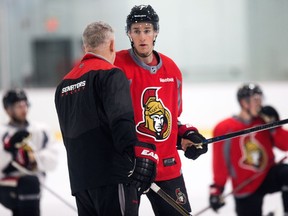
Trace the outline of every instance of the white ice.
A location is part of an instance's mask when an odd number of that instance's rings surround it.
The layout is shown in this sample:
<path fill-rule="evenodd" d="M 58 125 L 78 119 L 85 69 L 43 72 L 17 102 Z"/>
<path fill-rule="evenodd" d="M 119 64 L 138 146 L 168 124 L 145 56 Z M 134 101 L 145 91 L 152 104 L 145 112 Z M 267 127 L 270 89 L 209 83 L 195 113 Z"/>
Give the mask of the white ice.
<path fill-rule="evenodd" d="M 186 159 L 181 151 L 180 153 L 183 164 L 183 170 L 190 201 L 192 207 L 193 213 L 197 213 L 208 205 L 208 187 L 211 182 L 211 176 L 210 167 L 211 155 L 208 153 L 200 157 L 194 161 Z M 52 190 L 63 199 L 75 208 L 76 208 L 75 202 L 73 196 L 71 196 L 68 175 L 66 160 L 66 153 L 63 145 L 59 142 L 60 162 L 56 170 L 48 174 L 44 185 Z M 41 207 L 42 216 L 77 216 L 77 212 L 43 187 Z M 276 211 L 280 215 L 282 207 L 281 204 L 280 193 L 275 193 L 277 194 L 266 196 L 264 207 L 266 213 L 269 211 Z M 231 216 L 235 215 L 233 210 L 234 206 L 234 201 L 230 195 L 226 200 L 226 204 L 223 208 L 219 210 L 219 214 L 215 214 L 212 210 L 208 210 L 201 216 L 211 216 L 216 215 Z M 149 216 L 153 215 L 152 209 L 145 195 L 142 198 L 140 209 L 140 216 Z M 10 216 L 12 215 L 9 210 L 0 205 L 0 216 Z M 226 193 L 230 192 L 230 186 L 225 189 Z"/>
<path fill-rule="evenodd" d="M 181 119 L 183 123 L 192 123 L 201 130 L 211 129 L 218 121 L 233 114 L 237 113 L 239 108 L 237 103 L 235 94 L 237 87 L 242 83 L 212 83 L 202 84 L 188 83 L 184 85 L 183 94 L 183 112 Z M 211 168 L 211 152 L 209 152 L 194 161 L 186 159 L 180 151 L 180 155 L 182 159 L 184 176 L 192 209 L 194 214 L 207 207 L 209 194 L 208 187 L 212 183 Z M 31 103 L 30 118 L 49 123 L 53 129 L 57 129 L 58 124 L 54 106 L 54 89 L 46 89 L 42 90 L 36 89 L 30 89 L 28 93 Z M 59 142 L 60 161 L 56 170 L 48 174 L 45 185 L 57 193 L 65 200 L 75 207 L 75 202 L 73 197 L 71 196 L 66 161 L 66 154 L 63 144 Z M 287 101 L 285 99 L 288 94 L 288 86 L 287 82 L 279 82 L 277 83 L 260 83 L 265 95 L 265 104 L 270 104 L 276 107 L 279 112 L 282 119 L 288 118 Z M 75 216 L 78 214 L 72 209 L 46 190 L 43 189 L 41 208 L 42 216 Z M 283 216 L 280 193 L 266 196 L 263 205 L 265 215 L 270 211 L 275 211 L 275 216 Z M 218 215 L 211 210 L 208 210 L 200 216 L 234 216 L 234 201 L 231 195 L 226 200 L 226 205 L 220 209 Z M 152 216 L 153 212 L 147 198 L 143 196 L 140 208 L 140 216 Z M 0 216 L 11 216 L 11 213 L 0 204 Z M 232 191 L 228 183 L 224 193 L 226 194 Z M 282 157 L 284 153 L 275 151 L 278 159 Z M 5 117 L 4 112 L 0 107 L 0 114 Z M 2 118 L 0 120 L 2 123 L 6 120 Z M 211 138 L 210 133 L 205 138 Z M 45 115 L 42 114 L 45 109 Z"/>

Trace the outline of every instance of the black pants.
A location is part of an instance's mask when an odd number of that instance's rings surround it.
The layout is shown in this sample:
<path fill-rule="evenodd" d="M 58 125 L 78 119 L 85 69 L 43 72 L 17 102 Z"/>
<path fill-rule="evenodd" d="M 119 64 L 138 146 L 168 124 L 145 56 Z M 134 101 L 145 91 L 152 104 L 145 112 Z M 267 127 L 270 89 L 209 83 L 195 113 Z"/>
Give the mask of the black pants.
<path fill-rule="evenodd" d="M 185 208 L 188 212 L 191 212 L 191 209 L 184 181 L 182 174 L 180 177 L 167 181 L 163 181 L 155 182 L 158 186 L 170 196 L 179 204 Z M 154 212 L 156 216 L 181 216 L 181 214 L 171 206 L 157 194 L 154 191 L 150 190 L 147 194 L 147 196 L 151 203 Z"/>
<path fill-rule="evenodd" d="M 137 216 L 139 208 L 139 200 L 137 195 L 137 191 L 135 187 L 127 185 L 120 184 L 118 185 L 112 185 L 99 187 L 95 189 L 78 192 L 75 195 L 78 212 L 78 216 Z"/>
<path fill-rule="evenodd" d="M 282 191 L 282 199 L 284 211 L 288 213 L 288 188 L 287 190 L 288 184 L 288 164 L 279 164 L 272 167 L 262 184 L 256 191 L 256 192 L 249 196 L 244 198 L 235 198 L 236 206 L 236 212 L 238 216 L 262 216 L 262 207 L 264 196 L 267 194 Z"/>
<path fill-rule="evenodd" d="M 13 212 L 13 216 L 40 216 L 40 184 L 38 178 L 35 176 L 23 176 L 18 179 L 17 185 L 13 186 L 6 186 L 0 185 L 0 203 Z"/>

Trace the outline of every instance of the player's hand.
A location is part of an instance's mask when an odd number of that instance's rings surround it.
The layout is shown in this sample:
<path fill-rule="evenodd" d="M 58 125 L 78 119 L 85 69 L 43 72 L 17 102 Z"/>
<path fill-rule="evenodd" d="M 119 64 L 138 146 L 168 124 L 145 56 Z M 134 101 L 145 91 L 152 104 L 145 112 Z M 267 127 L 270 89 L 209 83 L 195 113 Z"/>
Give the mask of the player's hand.
<path fill-rule="evenodd" d="M 5 138 L 4 143 L 4 149 L 9 152 L 14 153 L 19 148 L 26 143 L 26 140 L 29 139 L 30 133 L 28 131 L 24 130 L 20 130 L 16 132 L 15 133 L 11 138 Z"/>
<path fill-rule="evenodd" d="M 142 142 L 138 142 L 135 147 L 135 163 L 134 168 L 129 176 L 131 180 L 131 184 L 135 186 L 140 194 L 147 192 L 154 181 L 156 176 L 156 171 L 158 160 L 158 156 L 155 151 L 156 151 L 156 149 L 155 145 L 147 143 Z"/>
<path fill-rule="evenodd" d="M 225 205 L 225 202 L 222 194 L 224 190 L 224 188 L 220 186 L 215 185 L 217 184 L 213 184 L 211 185 L 210 186 L 210 191 L 209 202 L 212 209 L 216 212 L 222 207 Z"/>
<path fill-rule="evenodd" d="M 192 130 L 184 133 L 181 143 L 183 149 L 185 153 L 184 154 L 187 158 L 195 160 L 196 159 L 201 155 L 207 152 L 208 150 L 208 145 L 202 143 L 206 140 L 204 136 L 197 132 L 197 131 Z"/>
<path fill-rule="evenodd" d="M 260 115 L 266 123 L 270 123 L 275 121 L 279 121 L 280 119 L 279 115 L 277 111 L 274 107 L 270 106 L 264 106 L 261 108 Z"/>

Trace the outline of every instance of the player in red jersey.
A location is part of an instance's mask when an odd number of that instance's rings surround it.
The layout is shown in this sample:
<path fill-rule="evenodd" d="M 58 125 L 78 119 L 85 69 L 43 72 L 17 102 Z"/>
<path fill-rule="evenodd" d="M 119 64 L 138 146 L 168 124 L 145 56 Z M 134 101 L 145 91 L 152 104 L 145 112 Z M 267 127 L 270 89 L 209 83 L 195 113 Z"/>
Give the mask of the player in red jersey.
<path fill-rule="evenodd" d="M 265 194 L 281 191 L 285 215 L 288 215 L 288 164 L 275 164 L 274 157 L 273 148 L 276 147 L 284 151 L 288 151 L 288 131 L 280 127 L 273 129 L 245 135 L 230 140 L 222 141 L 213 145 L 213 166 L 214 182 L 210 187 L 210 206 L 216 211 L 225 204 L 222 195 L 226 183 L 229 177 L 231 179 L 233 188 L 235 191 L 234 195 L 236 206 L 236 212 L 238 216 L 262 216 L 262 205 Z M 226 119 L 217 124 L 213 132 L 213 136 L 218 136 L 256 126 L 273 121 L 279 120 L 279 115 L 273 107 L 269 106 L 262 107 L 262 101 L 263 93 L 260 87 L 256 84 L 248 83 L 239 88 L 237 95 L 241 110 L 239 114 Z M 239 189 L 236 189 L 247 179 L 255 179 Z"/>
<path fill-rule="evenodd" d="M 133 7 L 126 21 L 126 32 L 130 40 L 132 48 L 130 49 L 117 52 L 116 56 L 115 65 L 121 68 L 124 72 L 129 80 L 131 93 L 135 116 L 134 115 L 138 139 L 143 142 L 147 142 L 155 144 L 159 158 L 157 169 L 156 183 L 177 202 L 189 211 L 191 211 L 184 181 L 181 170 L 181 163 L 176 146 L 185 151 L 185 156 L 192 159 L 195 159 L 207 151 L 207 144 L 198 149 L 192 144 L 200 143 L 205 139 L 194 126 L 182 125 L 177 121 L 182 111 L 182 75 L 176 64 L 168 57 L 154 50 L 154 46 L 159 30 L 159 17 L 150 5 L 142 5 Z M 179 215 L 174 209 L 155 193 L 150 190 L 147 195 L 152 205 L 155 215 Z"/>

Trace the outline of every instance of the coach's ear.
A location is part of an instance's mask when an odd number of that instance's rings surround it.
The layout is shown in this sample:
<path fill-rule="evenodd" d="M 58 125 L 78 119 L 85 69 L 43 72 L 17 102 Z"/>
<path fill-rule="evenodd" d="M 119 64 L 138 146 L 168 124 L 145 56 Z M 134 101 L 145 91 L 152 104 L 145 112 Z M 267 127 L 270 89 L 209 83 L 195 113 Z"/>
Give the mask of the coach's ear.
<path fill-rule="evenodd" d="M 115 41 L 113 38 L 110 42 L 109 47 L 110 52 L 115 52 L 116 48 L 115 50 Z"/>
<path fill-rule="evenodd" d="M 110 61 L 113 65 L 114 64 L 116 56 L 116 55 L 115 40 L 113 39 L 111 39 L 109 43 L 109 49 Z"/>

